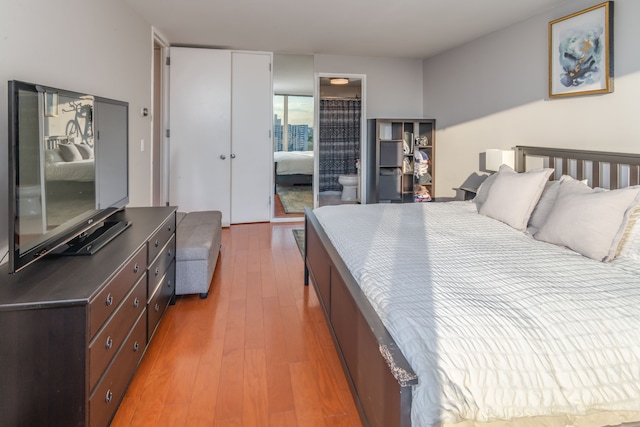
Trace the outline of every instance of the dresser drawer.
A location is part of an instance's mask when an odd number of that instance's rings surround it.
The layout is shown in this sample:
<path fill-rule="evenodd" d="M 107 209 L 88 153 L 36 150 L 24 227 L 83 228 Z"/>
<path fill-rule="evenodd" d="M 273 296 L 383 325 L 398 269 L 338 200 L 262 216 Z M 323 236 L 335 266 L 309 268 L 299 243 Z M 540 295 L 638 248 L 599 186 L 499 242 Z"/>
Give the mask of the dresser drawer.
<path fill-rule="evenodd" d="M 166 273 L 162 280 L 160 285 L 155 293 L 151 297 L 147 308 L 148 324 L 148 332 L 147 339 L 150 340 L 154 332 L 175 291 L 175 261 L 168 268 Z"/>
<path fill-rule="evenodd" d="M 145 249 L 141 248 L 133 257 L 116 275 L 109 283 L 90 303 L 89 310 L 90 321 L 89 322 L 89 338 L 93 337 L 96 332 L 101 328 L 104 323 L 113 313 L 119 305 L 122 300 L 144 273 L 147 262 Z"/>
<path fill-rule="evenodd" d="M 175 213 L 167 219 L 153 236 L 149 239 L 148 246 L 148 262 L 152 263 L 155 259 L 164 246 L 175 232 L 176 227 L 175 220 Z"/>
<path fill-rule="evenodd" d="M 175 257 L 175 235 L 173 235 L 163 248 L 159 255 L 151 265 L 149 268 L 148 277 L 148 298 L 150 299 L 155 292 L 167 269 L 167 266 L 172 262 Z"/>
<path fill-rule="evenodd" d="M 89 399 L 89 423 L 91 427 L 104 427 L 108 425 L 114 414 L 123 396 L 129 382 L 144 352 L 146 344 L 146 317 L 143 313 L 138 319 L 131 333 L 126 339 L 124 344 L 111 365 Z"/>
<path fill-rule="evenodd" d="M 137 320 L 146 305 L 147 292 L 146 285 L 145 276 L 143 276 L 132 290 L 125 298 L 122 305 L 118 308 L 113 317 L 107 322 L 102 330 L 98 332 L 95 338 L 89 345 L 89 389 L 92 390 L 103 374 L 105 369 L 114 356 L 118 351 L 136 320 Z"/>

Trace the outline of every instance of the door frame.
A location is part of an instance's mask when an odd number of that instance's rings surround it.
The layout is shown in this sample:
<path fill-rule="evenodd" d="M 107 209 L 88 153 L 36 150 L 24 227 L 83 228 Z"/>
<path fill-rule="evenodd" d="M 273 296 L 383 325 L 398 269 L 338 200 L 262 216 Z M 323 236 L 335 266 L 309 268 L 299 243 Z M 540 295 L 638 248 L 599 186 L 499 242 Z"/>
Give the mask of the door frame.
<path fill-rule="evenodd" d="M 160 46 L 161 52 L 160 77 L 161 81 L 160 88 L 160 107 L 161 111 L 151 111 L 151 149 L 150 160 L 151 164 L 150 181 L 150 186 L 151 204 L 153 205 L 154 194 L 159 191 L 159 204 L 162 206 L 169 206 L 170 170 L 170 142 L 168 134 L 169 118 L 170 111 L 169 106 L 169 76 L 170 68 L 168 62 L 170 55 L 170 45 L 162 34 L 154 27 L 152 27 L 152 55 L 151 86 L 151 105 L 154 106 L 156 93 L 155 88 L 155 68 L 158 64 L 155 63 L 153 52 L 156 45 Z M 154 149 L 153 144 L 160 143 L 159 151 L 159 163 L 160 167 L 159 178 L 159 182 L 155 182 L 154 177 L 154 162 L 153 153 Z M 155 122 L 157 120 L 161 121 L 158 127 L 161 131 L 159 136 L 154 134 Z"/>
<path fill-rule="evenodd" d="M 314 146 L 314 165 L 313 188 L 313 194 L 314 208 L 319 207 L 319 196 L 318 192 L 319 186 L 319 141 L 320 127 L 319 114 L 320 92 L 320 78 L 336 78 L 361 79 L 361 109 L 360 152 L 360 168 L 359 172 L 360 188 L 360 204 L 370 203 L 367 196 L 368 191 L 365 173 L 368 167 L 367 160 L 368 153 L 367 140 L 367 135 L 366 96 L 366 74 L 332 73 L 320 72 L 316 72 L 314 79 L 314 130 L 313 134 Z"/>

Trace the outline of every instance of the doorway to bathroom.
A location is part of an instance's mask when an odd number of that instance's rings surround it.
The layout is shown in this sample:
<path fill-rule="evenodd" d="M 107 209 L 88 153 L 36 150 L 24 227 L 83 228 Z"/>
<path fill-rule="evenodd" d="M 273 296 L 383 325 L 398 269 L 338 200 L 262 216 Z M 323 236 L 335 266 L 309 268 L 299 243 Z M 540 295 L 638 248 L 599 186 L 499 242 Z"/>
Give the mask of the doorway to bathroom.
<path fill-rule="evenodd" d="M 316 116 L 317 130 L 314 134 L 314 146 L 316 154 L 314 192 L 318 206 L 368 202 L 362 196 L 366 194 L 365 183 L 360 172 L 366 166 L 360 159 L 366 159 L 365 128 L 365 75 L 329 74 L 322 73 L 316 75 Z"/>

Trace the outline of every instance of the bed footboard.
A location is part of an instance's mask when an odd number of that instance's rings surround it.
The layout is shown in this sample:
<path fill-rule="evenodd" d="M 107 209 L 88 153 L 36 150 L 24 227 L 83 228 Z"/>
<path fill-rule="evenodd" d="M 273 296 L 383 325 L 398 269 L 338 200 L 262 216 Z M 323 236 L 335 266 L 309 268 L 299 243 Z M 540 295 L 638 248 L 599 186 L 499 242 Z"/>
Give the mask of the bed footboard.
<path fill-rule="evenodd" d="M 406 427 L 411 425 L 412 386 L 418 382 L 417 377 L 355 281 L 311 210 L 305 209 L 305 286 L 311 280 L 317 293 L 337 349 L 363 423 L 368 426 L 399 426 Z"/>

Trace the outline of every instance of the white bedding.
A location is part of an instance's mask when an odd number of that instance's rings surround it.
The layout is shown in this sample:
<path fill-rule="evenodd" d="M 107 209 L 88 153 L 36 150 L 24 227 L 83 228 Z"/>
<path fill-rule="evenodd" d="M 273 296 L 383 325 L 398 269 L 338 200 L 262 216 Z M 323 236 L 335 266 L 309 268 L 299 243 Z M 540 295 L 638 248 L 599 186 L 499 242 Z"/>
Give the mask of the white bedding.
<path fill-rule="evenodd" d="M 640 274 L 629 268 L 590 260 L 570 250 L 536 240 L 500 222 L 478 214 L 472 202 L 393 205 L 350 205 L 322 207 L 314 211 L 341 256 L 418 376 L 420 382 L 413 390 L 412 421 L 413 426 L 429 426 L 439 422 L 453 423 L 465 420 L 482 421 L 553 415 L 580 415 L 602 411 L 640 411 Z"/>
<path fill-rule="evenodd" d="M 47 181 L 80 181 L 89 182 L 95 180 L 95 176 L 94 167 L 95 163 L 93 159 L 88 159 L 86 160 L 82 160 L 70 162 L 52 162 L 54 163 L 45 162 L 45 175 Z"/>
<path fill-rule="evenodd" d="M 313 173 L 313 151 L 291 151 L 289 152 L 281 151 L 279 152 L 274 152 L 274 160 L 277 164 L 276 170 L 276 174 L 283 175 L 299 174 L 312 175 Z"/>

